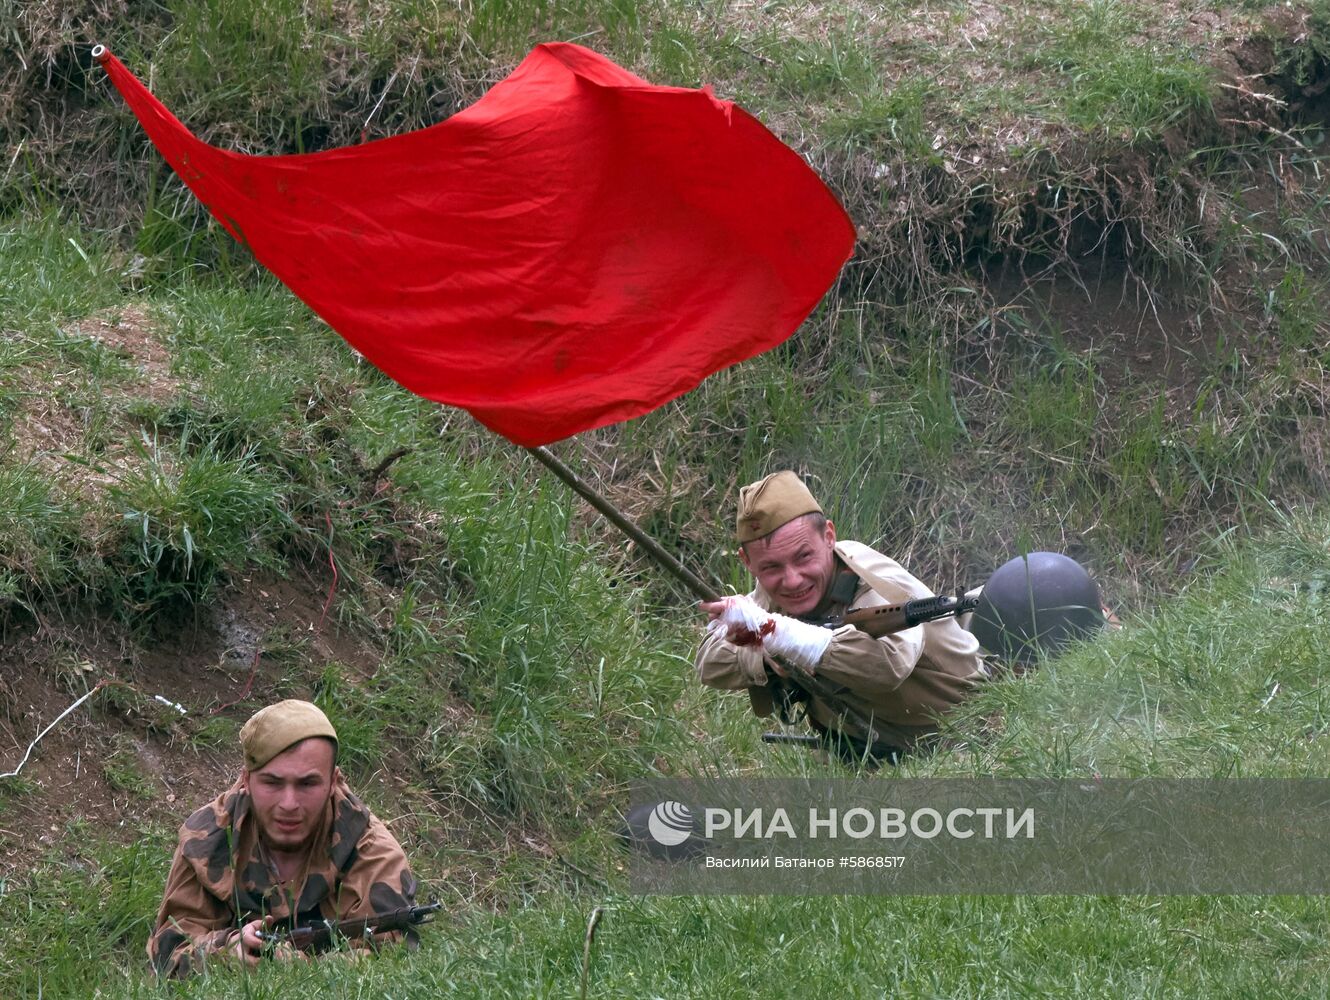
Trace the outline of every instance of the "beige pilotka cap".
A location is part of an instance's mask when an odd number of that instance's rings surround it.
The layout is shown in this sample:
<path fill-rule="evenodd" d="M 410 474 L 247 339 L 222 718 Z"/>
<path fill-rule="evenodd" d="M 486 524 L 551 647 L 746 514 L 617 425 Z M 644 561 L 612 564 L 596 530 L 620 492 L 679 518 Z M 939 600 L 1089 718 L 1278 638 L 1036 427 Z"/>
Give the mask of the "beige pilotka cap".
<path fill-rule="evenodd" d="M 822 509 L 803 482 L 793 471 L 783 470 L 769 475 L 761 480 L 743 487 L 740 491 L 736 527 L 736 538 L 740 545 L 765 537 L 796 518 L 809 513 L 822 513 Z"/>
<path fill-rule="evenodd" d="M 240 738 L 246 770 L 252 771 L 263 767 L 276 756 L 300 741 L 314 737 L 325 737 L 337 742 L 336 731 L 323 711 L 310 702 L 298 700 L 285 700 L 264 708 L 252 716 L 241 729 Z"/>

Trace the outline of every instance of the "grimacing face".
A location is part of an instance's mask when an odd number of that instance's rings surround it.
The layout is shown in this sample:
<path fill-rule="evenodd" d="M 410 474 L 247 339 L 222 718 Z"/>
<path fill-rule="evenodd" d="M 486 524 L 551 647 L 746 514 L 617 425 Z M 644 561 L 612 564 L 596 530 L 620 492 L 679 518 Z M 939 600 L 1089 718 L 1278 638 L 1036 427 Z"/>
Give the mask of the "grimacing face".
<path fill-rule="evenodd" d="M 262 767 L 245 773 L 245 780 L 261 835 L 268 846 L 279 851 L 295 851 L 307 845 L 319 827 L 338 771 L 334 764 L 335 748 L 330 739 L 314 737 L 298 742 L 273 758 Z"/>
<path fill-rule="evenodd" d="M 829 520 L 820 528 L 818 515 L 804 515 L 787 523 L 766 537 L 747 543 L 740 548 L 740 557 L 745 566 L 772 599 L 776 611 L 793 616 L 804 615 L 814 610 L 821 602 L 835 576 L 835 527 Z"/>

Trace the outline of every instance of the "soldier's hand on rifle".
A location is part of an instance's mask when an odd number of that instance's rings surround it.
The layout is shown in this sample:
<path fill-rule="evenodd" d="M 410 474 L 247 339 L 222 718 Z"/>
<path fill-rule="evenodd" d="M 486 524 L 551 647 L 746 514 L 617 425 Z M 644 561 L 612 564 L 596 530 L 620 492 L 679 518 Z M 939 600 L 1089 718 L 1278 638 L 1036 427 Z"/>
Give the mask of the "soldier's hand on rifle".
<path fill-rule="evenodd" d="M 251 968 L 255 967 L 264 956 L 265 942 L 258 937 L 258 933 L 271 927 L 274 918 L 270 915 L 263 918 L 253 920 L 243 926 L 235 946 L 235 956 Z"/>
<path fill-rule="evenodd" d="M 301 951 L 288 941 L 283 939 L 275 939 L 270 930 L 275 919 L 270 915 L 264 918 L 253 920 L 242 927 L 240 937 L 236 942 L 235 954 L 251 967 L 264 958 L 285 962 L 308 958 Z"/>

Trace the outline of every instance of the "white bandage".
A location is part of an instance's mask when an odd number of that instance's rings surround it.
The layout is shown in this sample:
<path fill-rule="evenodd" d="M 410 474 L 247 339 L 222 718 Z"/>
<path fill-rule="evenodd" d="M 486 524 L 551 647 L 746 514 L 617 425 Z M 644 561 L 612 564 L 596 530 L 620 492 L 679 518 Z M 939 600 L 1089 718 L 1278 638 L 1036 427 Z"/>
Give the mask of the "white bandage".
<path fill-rule="evenodd" d="M 725 606 L 721 615 L 709 624 L 709 631 L 725 631 L 728 639 L 743 644 L 756 644 L 754 638 L 746 633 L 759 635 L 772 617 L 770 613 L 760 608 L 752 599 L 745 595 L 733 595 L 722 599 Z"/>
<path fill-rule="evenodd" d="M 786 616 L 777 614 L 772 616 L 776 622 L 776 630 L 764 639 L 765 646 L 772 654 L 811 672 L 820 662 L 832 640 L 833 634 L 831 630 Z"/>
<path fill-rule="evenodd" d="M 741 645 L 758 645 L 770 653 L 806 670 L 813 670 L 824 655 L 832 639 L 832 631 L 783 615 L 764 611 L 746 595 L 736 595 L 724 598 L 725 610 L 709 627 L 714 630 L 724 629 L 729 640 Z"/>

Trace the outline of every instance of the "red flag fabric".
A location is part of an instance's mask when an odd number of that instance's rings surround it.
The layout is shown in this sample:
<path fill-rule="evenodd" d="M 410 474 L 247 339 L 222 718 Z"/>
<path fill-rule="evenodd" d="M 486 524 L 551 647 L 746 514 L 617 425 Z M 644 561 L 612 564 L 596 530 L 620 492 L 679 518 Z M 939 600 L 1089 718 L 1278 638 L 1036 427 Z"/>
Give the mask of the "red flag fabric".
<path fill-rule="evenodd" d="M 585 47 L 558 43 L 541 45 L 477 103 L 432 127 L 355 146 L 302 155 L 252 156 L 219 149 L 196 139 L 114 56 L 101 49 L 98 58 L 161 154 L 226 229 L 372 363 L 415 394 L 466 409 L 484 424 L 518 444 L 532 446 L 645 413 L 696 386 L 705 376 L 776 345 L 792 334 L 825 293 L 854 248 L 854 228 L 837 200 L 803 160 L 742 109 L 703 90 L 653 86 Z"/>

